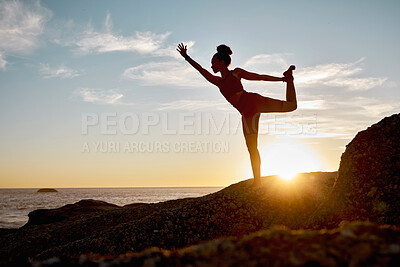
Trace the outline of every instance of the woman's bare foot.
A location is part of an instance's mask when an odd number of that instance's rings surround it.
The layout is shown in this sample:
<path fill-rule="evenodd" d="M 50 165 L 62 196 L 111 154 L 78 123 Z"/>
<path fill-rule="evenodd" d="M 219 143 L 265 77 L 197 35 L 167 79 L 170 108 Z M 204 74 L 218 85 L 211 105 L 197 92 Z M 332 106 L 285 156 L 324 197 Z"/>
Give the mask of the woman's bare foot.
<path fill-rule="evenodd" d="M 260 178 L 254 178 L 254 180 L 250 187 L 257 187 L 261 185 L 261 181 Z"/>
<path fill-rule="evenodd" d="M 288 70 L 283 73 L 284 78 L 286 82 L 289 81 L 293 81 L 294 77 L 293 79 L 293 75 L 292 71 L 295 70 L 295 66 L 293 65 L 291 65 L 288 69 Z"/>

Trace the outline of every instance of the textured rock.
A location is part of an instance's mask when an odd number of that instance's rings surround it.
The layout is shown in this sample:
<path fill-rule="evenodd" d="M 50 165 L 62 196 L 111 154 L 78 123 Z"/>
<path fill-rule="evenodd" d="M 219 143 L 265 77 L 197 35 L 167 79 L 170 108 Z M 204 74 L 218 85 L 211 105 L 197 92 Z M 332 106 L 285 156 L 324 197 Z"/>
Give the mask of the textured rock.
<path fill-rule="evenodd" d="M 313 219 L 314 224 L 314 228 L 329 227 L 327 228 L 337 227 L 338 223 L 343 220 L 351 221 L 356 220 L 369 220 L 378 223 L 400 225 L 400 209 L 399 209 L 400 197 L 400 114 L 395 114 L 382 120 L 363 131 L 359 132 L 356 136 L 347 146 L 345 151 L 342 155 L 337 179 L 330 197 L 322 206 Z"/>
<path fill-rule="evenodd" d="M 97 266 L 224 266 L 333 266 L 400 266 L 400 229 L 395 227 L 383 226 L 365 222 L 354 222 L 352 223 L 344 224 L 339 228 L 334 230 L 306 231 L 295 231 L 282 227 L 275 227 L 266 231 L 261 231 L 239 238 L 224 238 L 173 251 L 156 248 L 147 249 L 139 253 L 129 253 L 114 257 L 98 255 L 82 255 L 76 258 L 56 258 L 43 262 L 35 262 L 33 266 L 53 266 L 74 265 Z"/>
<path fill-rule="evenodd" d="M 119 206 L 102 201 L 94 200 L 82 200 L 74 204 L 69 204 L 64 206 L 60 208 L 52 209 L 41 209 L 33 211 L 28 214 L 29 219 L 27 225 L 35 225 L 52 223 L 64 220 L 68 218 L 76 216 L 93 212 L 103 211 L 120 208 Z"/>
<path fill-rule="evenodd" d="M 13 233 L 0 237 L 0 259 L 7 260 L 30 258 L 45 259 L 55 256 L 76 256 L 91 252 L 106 255 L 117 255 L 133 251 L 140 251 L 146 248 L 154 246 L 167 249 L 173 249 L 199 243 L 216 238 L 230 236 L 240 236 L 263 229 L 267 229 L 274 224 L 283 224 L 294 229 L 302 228 L 310 216 L 325 198 L 331 189 L 336 175 L 335 173 L 314 173 L 299 175 L 295 180 L 288 182 L 274 176 L 262 178 L 262 187 L 254 188 L 250 187 L 252 180 L 247 180 L 230 186 L 220 191 L 203 197 L 182 199 L 138 206 L 114 207 L 101 211 L 80 214 L 52 223 L 38 225 L 28 224 Z"/>

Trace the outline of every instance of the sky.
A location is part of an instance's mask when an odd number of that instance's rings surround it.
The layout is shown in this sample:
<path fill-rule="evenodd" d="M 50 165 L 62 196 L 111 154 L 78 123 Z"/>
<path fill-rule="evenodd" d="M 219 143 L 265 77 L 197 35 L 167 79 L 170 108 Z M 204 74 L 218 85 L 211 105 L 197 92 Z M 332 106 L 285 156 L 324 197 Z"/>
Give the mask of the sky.
<path fill-rule="evenodd" d="M 43 0 L 39 1 L 0 1 L 0 188 L 87 187 L 225 186 L 252 177 L 250 163 L 240 124 L 240 115 L 223 97 L 217 88 L 202 78 L 175 50 L 178 43 L 183 42 L 188 45 L 188 54 L 210 72 L 210 60 L 219 44 L 228 44 L 233 51 L 231 68 L 240 67 L 253 72 L 278 76 L 292 64 L 296 65 L 295 80 L 299 108 L 295 112 L 262 114 L 260 123 L 259 148 L 262 159 L 262 175 L 281 174 L 285 172 L 337 171 L 344 148 L 357 133 L 387 116 L 399 112 L 400 104 L 399 76 L 400 48 L 400 3 L 396 1 L 206 1 L 77 1 Z M 279 99 L 285 99 L 285 84 L 259 81 L 242 81 L 246 90 Z"/>

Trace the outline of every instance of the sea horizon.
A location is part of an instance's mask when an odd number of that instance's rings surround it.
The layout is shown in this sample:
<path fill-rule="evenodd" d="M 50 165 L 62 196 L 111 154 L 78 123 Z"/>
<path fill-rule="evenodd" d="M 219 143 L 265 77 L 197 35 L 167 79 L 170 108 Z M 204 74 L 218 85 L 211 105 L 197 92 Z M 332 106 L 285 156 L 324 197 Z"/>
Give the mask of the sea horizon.
<path fill-rule="evenodd" d="M 43 187 L 4 187 L 0 188 L 0 190 L 5 189 L 42 189 L 46 188 L 55 189 L 118 189 L 123 188 L 121 189 L 134 188 L 207 188 L 226 187 L 227 185 L 223 186 L 142 186 L 122 187 L 124 186 L 118 187 L 53 187 L 49 186 Z"/>

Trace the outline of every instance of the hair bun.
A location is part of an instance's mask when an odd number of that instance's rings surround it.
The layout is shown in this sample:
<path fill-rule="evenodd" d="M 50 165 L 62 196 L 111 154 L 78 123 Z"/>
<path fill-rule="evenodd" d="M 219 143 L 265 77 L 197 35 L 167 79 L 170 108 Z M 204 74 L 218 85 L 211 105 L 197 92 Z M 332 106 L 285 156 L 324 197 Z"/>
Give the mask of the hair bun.
<path fill-rule="evenodd" d="M 217 52 L 223 54 L 232 55 L 232 51 L 231 48 L 224 44 L 222 44 L 217 47 Z"/>

